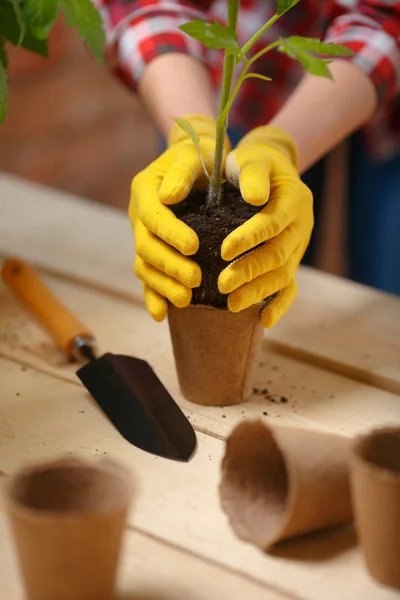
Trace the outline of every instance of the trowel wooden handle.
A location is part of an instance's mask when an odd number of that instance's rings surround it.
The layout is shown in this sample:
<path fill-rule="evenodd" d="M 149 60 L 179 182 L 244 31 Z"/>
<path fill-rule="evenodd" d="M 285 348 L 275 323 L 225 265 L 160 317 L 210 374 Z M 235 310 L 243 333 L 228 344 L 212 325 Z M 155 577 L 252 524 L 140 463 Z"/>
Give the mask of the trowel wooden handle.
<path fill-rule="evenodd" d="M 2 270 L 2 279 L 15 294 L 49 331 L 63 351 L 71 355 L 73 342 L 77 336 L 86 336 L 93 337 L 90 331 L 74 317 L 52 293 L 46 286 L 33 267 L 23 261 L 16 259 L 9 259 L 4 262 Z"/>

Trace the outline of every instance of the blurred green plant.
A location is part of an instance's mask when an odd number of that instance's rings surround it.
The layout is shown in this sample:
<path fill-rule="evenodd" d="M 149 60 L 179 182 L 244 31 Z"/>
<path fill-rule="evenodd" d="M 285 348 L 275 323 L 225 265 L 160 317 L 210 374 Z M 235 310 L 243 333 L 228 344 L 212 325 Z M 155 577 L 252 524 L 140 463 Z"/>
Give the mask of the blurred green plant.
<path fill-rule="evenodd" d="M 105 39 L 105 35 L 100 15 L 90 0 L 0 0 L 0 125 L 6 116 L 8 96 L 7 68 L 8 64 L 6 47 L 7 43 L 24 48 L 44 57 L 48 57 L 48 39 L 59 13 L 63 13 L 67 25 L 76 28 L 82 39 L 88 46 L 98 62 L 103 62 Z"/>

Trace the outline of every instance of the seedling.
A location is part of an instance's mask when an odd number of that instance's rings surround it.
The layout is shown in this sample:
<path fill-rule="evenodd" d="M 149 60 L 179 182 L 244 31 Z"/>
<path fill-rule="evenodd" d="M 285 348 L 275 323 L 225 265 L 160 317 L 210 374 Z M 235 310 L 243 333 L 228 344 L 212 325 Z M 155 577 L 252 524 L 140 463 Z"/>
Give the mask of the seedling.
<path fill-rule="evenodd" d="M 7 60 L 6 43 L 16 46 L 20 46 L 44 57 L 48 54 L 47 41 L 58 15 L 60 11 L 64 14 L 66 25 L 75 27 L 82 38 L 87 44 L 98 62 L 102 62 L 105 42 L 105 34 L 103 30 L 101 17 L 90 0 L 0 0 L 0 125 L 6 116 L 8 96 L 7 76 L 6 72 Z"/>
<path fill-rule="evenodd" d="M 300 62 L 307 72 L 313 75 L 325 77 L 333 79 L 328 65 L 333 57 L 353 56 L 353 51 L 344 46 L 331 43 L 325 43 L 316 38 L 293 36 L 278 39 L 262 49 L 250 58 L 249 53 L 260 37 L 300 0 L 277 0 L 277 8 L 275 13 L 244 45 L 240 47 L 236 33 L 239 7 L 239 0 L 228 0 L 228 16 L 226 27 L 217 21 L 210 23 L 196 19 L 181 26 L 180 29 L 209 48 L 224 51 L 223 74 L 218 114 L 216 122 L 216 142 L 213 169 L 211 174 L 207 172 L 202 161 L 204 170 L 209 180 L 208 205 L 218 204 L 221 192 L 224 142 L 228 126 L 229 112 L 241 86 L 247 78 L 257 78 L 267 81 L 272 81 L 269 77 L 250 71 L 251 67 L 260 57 L 273 50 L 279 51 Z M 200 153 L 199 137 L 191 124 L 186 120 L 179 118 L 174 118 L 175 122 L 189 135 Z M 233 87 L 233 79 L 236 68 L 242 65 L 237 82 Z"/>

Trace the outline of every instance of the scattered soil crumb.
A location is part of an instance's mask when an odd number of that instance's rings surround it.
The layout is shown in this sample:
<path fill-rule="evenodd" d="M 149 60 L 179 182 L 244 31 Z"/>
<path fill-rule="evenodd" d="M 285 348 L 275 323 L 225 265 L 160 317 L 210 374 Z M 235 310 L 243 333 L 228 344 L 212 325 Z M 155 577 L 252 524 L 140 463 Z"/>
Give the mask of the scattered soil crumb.
<path fill-rule="evenodd" d="M 20 396 L 20 393 L 16 393 L 16 396 Z"/>
<path fill-rule="evenodd" d="M 282 396 L 280 399 L 281 403 L 287 403 L 288 399 L 286 397 Z"/>
<path fill-rule="evenodd" d="M 273 366 L 272 369 L 273 371 L 277 371 L 278 369 L 278 367 L 277 366 Z"/>
<path fill-rule="evenodd" d="M 223 418 L 226 418 L 226 415 L 222 415 Z"/>
<path fill-rule="evenodd" d="M 268 413 L 265 411 L 264 410 L 263 415 L 268 416 Z"/>
<path fill-rule="evenodd" d="M 332 393 L 330 396 L 331 399 L 335 398 L 335 397 Z"/>

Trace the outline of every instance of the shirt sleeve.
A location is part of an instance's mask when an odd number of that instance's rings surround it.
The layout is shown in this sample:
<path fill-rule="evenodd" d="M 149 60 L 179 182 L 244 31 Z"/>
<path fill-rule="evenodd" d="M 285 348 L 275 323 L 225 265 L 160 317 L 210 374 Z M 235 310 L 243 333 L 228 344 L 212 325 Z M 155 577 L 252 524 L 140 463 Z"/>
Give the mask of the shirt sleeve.
<path fill-rule="evenodd" d="M 354 51 L 355 55 L 350 59 L 369 76 L 376 88 L 380 105 L 385 104 L 400 92 L 400 0 L 336 0 L 339 15 L 333 21 L 327 33 L 326 40 L 345 45 Z"/>
<path fill-rule="evenodd" d="M 206 0 L 198 0 L 198 4 L 181 0 L 92 0 L 102 16 L 107 38 L 107 57 L 117 75 L 134 90 L 146 65 L 158 56 L 167 53 L 175 52 L 188 54 L 206 63 L 207 59 L 207 53 L 203 45 L 179 30 L 179 26 L 195 18 L 207 20 L 207 10 L 212 1 Z"/>

